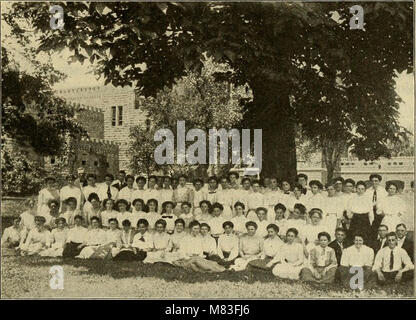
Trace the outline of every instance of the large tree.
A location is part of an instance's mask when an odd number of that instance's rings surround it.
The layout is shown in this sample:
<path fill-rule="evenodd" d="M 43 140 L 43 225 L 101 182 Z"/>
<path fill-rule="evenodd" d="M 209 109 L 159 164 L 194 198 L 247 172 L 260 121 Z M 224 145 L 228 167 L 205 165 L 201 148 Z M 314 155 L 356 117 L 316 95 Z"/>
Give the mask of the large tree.
<path fill-rule="evenodd" d="M 388 154 L 387 139 L 395 139 L 400 128 L 397 122 L 398 100 L 393 83 L 397 72 L 412 71 L 413 25 L 412 2 L 390 3 L 362 3 L 365 24 L 363 30 L 350 30 L 350 3 L 223 3 L 213 2 L 191 3 L 92 3 L 68 2 L 59 4 L 63 7 L 65 28 L 61 30 L 50 30 L 49 3 L 16 3 L 7 18 L 17 35 L 20 31 L 18 18 L 28 19 L 35 30 L 41 31 L 39 50 L 58 50 L 66 47 L 75 52 L 72 59 L 82 61 L 88 59 L 96 64 L 96 71 L 114 85 L 132 85 L 138 83 L 147 95 L 152 95 L 165 86 L 170 86 L 189 70 L 201 70 L 203 56 L 209 56 L 220 62 L 227 62 L 235 72 L 221 74 L 235 84 L 248 83 L 253 93 L 253 101 L 245 113 L 244 126 L 263 129 L 263 173 L 291 177 L 296 173 L 295 124 L 300 124 L 306 134 L 314 138 L 325 128 L 340 128 L 346 133 L 355 153 L 362 158 L 376 157 Z M 323 109 L 321 101 L 329 96 L 336 97 L 340 92 L 348 105 L 329 102 Z"/>

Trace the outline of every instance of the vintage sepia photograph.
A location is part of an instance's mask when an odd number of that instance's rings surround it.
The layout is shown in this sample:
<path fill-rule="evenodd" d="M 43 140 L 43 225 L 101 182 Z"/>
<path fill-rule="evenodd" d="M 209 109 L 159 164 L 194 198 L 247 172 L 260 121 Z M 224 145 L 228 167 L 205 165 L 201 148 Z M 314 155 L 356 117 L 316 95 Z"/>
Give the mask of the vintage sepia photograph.
<path fill-rule="evenodd" d="M 414 219 L 414 138 L 415 56 L 414 1 L 179 1 L 175 2 L 141 1 L 108 2 L 68 1 L 1 1 L 1 299 L 216 299 L 238 299 L 230 312 L 218 305 L 207 310 L 171 308 L 165 314 L 250 314 L 242 300 L 277 299 L 414 299 Z"/>

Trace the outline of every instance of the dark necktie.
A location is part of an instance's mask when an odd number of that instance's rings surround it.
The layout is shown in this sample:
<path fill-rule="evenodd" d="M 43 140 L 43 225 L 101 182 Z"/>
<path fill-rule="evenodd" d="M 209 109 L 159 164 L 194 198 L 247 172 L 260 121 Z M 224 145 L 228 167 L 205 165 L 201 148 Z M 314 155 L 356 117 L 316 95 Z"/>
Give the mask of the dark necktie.
<path fill-rule="evenodd" d="M 390 259 L 390 270 L 393 270 L 394 264 L 394 257 L 393 250 L 391 250 Z"/>
<path fill-rule="evenodd" d="M 373 209 L 374 213 L 376 213 L 376 209 L 377 195 L 377 190 L 374 190 L 373 197 Z"/>
<path fill-rule="evenodd" d="M 108 188 L 107 193 L 109 199 L 111 199 L 112 195 L 111 194 L 111 189 L 109 188 L 111 188 L 109 184 Z"/>
<path fill-rule="evenodd" d="M 143 242 L 145 242 L 145 240 L 143 236 L 139 239 L 139 240 Z"/>

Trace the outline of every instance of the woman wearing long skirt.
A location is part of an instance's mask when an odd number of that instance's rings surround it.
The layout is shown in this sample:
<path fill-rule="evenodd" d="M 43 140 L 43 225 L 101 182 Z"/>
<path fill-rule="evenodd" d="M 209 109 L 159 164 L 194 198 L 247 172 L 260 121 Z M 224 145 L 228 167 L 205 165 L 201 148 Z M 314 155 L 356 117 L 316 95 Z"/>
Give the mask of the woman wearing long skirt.
<path fill-rule="evenodd" d="M 378 209 L 376 214 L 383 215 L 382 224 L 387 226 L 389 231 L 391 230 L 395 230 L 397 226 L 402 222 L 402 217 L 404 217 L 406 213 L 406 204 L 403 199 L 399 197 L 397 193 L 398 187 L 396 183 L 390 181 L 386 183 L 386 187 L 388 194 L 387 196 L 380 199 Z"/>
<path fill-rule="evenodd" d="M 278 237 L 279 229 L 275 224 L 269 224 L 267 228 L 268 235 L 263 244 L 263 250 L 260 259 L 253 260 L 249 262 L 248 267 L 250 270 L 254 270 L 271 271 L 273 267 L 278 261 L 281 248 L 283 244 L 282 240 Z"/>
<path fill-rule="evenodd" d="M 303 247 L 301 243 L 294 241 L 298 236 L 298 231 L 294 228 L 289 228 L 286 234 L 286 243 L 282 245 L 279 256 L 279 261 L 272 270 L 272 273 L 276 276 L 280 278 L 287 279 L 298 280 L 301 269 L 302 270 L 304 263 L 304 258 Z"/>
<path fill-rule="evenodd" d="M 46 218 L 49 214 L 49 207 L 48 205 L 51 200 L 56 200 L 59 206 L 59 190 L 55 188 L 56 179 L 53 177 L 47 177 L 45 180 L 46 187 L 40 190 L 38 197 L 38 201 L 37 205 L 38 207 L 37 211 L 38 215 L 43 216 Z M 48 221 L 44 222 L 47 223 Z"/>
<path fill-rule="evenodd" d="M 147 257 L 147 253 L 153 249 L 153 239 L 152 234 L 148 233 L 149 222 L 145 219 L 139 219 L 137 223 L 137 232 L 134 236 L 132 246 L 134 250 L 136 256 L 136 260 L 143 261 Z"/>
<path fill-rule="evenodd" d="M 168 246 L 164 255 L 164 261 L 168 262 L 172 263 L 171 262 L 179 259 L 180 257 L 179 251 L 182 240 L 188 234 L 184 231 L 185 229 L 185 222 L 183 219 L 179 218 L 174 221 L 175 227 L 174 232 L 170 237 L 169 241 Z"/>
<path fill-rule="evenodd" d="M 35 216 L 35 223 L 36 227 L 29 232 L 27 237 L 25 241 L 21 246 L 21 255 L 31 255 L 38 254 L 42 251 L 49 248 L 51 243 L 51 238 L 50 231 L 45 228 L 45 224 L 46 220 L 44 216 Z"/>
<path fill-rule="evenodd" d="M 5 229 L 1 238 L 1 242 L 2 256 L 13 256 L 19 254 L 19 246 L 23 243 L 26 238 L 27 234 L 27 229 L 21 225 L 21 217 L 17 215 L 12 218 L 13 225 Z"/>
<path fill-rule="evenodd" d="M 240 257 L 235 260 L 235 264 L 229 268 L 236 271 L 240 271 L 245 270 L 249 262 L 256 259 L 260 258 L 263 248 L 263 239 L 256 235 L 257 225 L 254 221 L 248 221 L 246 225 L 247 234 L 246 234 L 240 238 L 239 251 L 239 255 Z"/>
<path fill-rule="evenodd" d="M 190 234 L 182 239 L 180 246 L 180 259 L 172 262 L 174 265 L 178 266 L 195 271 L 200 272 L 222 272 L 226 269 L 214 261 L 207 260 L 204 255 L 203 250 L 203 243 L 202 238 L 200 232 L 200 225 L 198 221 L 192 221 L 190 224 Z"/>
<path fill-rule="evenodd" d="M 366 194 L 366 184 L 362 181 L 358 181 L 356 184 L 356 195 L 352 196 L 347 205 L 347 215 L 349 219 L 351 219 L 349 230 L 350 237 L 354 237 L 354 235 L 359 234 L 363 235 L 365 244 L 366 242 L 371 248 L 371 244 L 373 240 L 371 225 L 373 218 L 373 206 L 372 201 Z M 348 239 L 351 241 L 354 239 Z"/>
<path fill-rule="evenodd" d="M 314 247 L 311 251 L 310 254 L 309 266 L 302 269 L 300 277 L 303 281 L 329 284 L 334 282 L 335 276 L 337 269 L 337 261 L 335 251 L 331 248 L 328 245 L 330 241 L 330 235 L 326 232 L 322 232 L 318 234 L 319 246 Z"/>
<path fill-rule="evenodd" d="M 70 228 L 68 231 L 66 242 L 63 249 L 63 258 L 73 258 L 80 254 L 83 244 L 86 240 L 87 233 L 88 229 L 83 226 L 83 218 L 80 214 L 74 217 L 74 227 Z"/>
<path fill-rule="evenodd" d="M 147 256 L 144 262 L 146 263 L 165 262 L 165 253 L 167 252 L 170 239 L 170 235 L 166 231 L 166 221 L 162 219 L 158 219 L 155 224 L 155 231 L 152 236 L 153 245 L 151 251 L 147 252 Z"/>
<path fill-rule="evenodd" d="M 87 259 L 91 258 L 95 258 L 94 254 L 95 254 L 98 248 L 105 244 L 106 240 L 107 240 L 106 233 L 103 229 L 100 228 L 100 220 L 96 217 L 91 218 L 91 228 L 87 231 L 86 236 L 84 242 L 80 247 L 82 249 L 80 253 L 76 258 Z"/>
<path fill-rule="evenodd" d="M 135 232 L 131 227 L 131 222 L 129 219 L 125 219 L 122 223 L 122 230 L 120 235 L 121 245 L 121 246 L 118 253 L 113 255 L 113 260 L 116 261 L 132 261 L 136 260 L 136 256 L 135 251 L 133 247 L 133 242 L 135 234 Z"/>
<path fill-rule="evenodd" d="M 218 239 L 217 252 L 218 257 L 221 258 L 217 262 L 224 267 L 229 268 L 233 264 L 235 260 L 238 256 L 239 250 L 239 240 L 238 236 L 233 233 L 234 224 L 230 221 L 223 222 L 224 234 L 220 235 Z"/>
<path fill-rule="evenodd" d="M 51 247 L 41 252 L 40 253 L 41 256 L 48 257 L 62 257 L 63 253 L 64 246 L 67 240 L 68 233 L 68 229 L 66 226 L 66 219 L 61 217 L 56 220 L 57 228 L 56 228 L 51 231 Z"/>

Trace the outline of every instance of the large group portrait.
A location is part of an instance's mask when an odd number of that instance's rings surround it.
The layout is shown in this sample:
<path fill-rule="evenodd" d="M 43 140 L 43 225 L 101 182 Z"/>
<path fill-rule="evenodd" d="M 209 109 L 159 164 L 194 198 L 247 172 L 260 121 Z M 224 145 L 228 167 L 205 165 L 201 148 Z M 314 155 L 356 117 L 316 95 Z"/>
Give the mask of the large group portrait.
<path fill-rule="evenodd" d="M 412 1 L 383 2 L 373 1 L 355 2 L 273 1 L 83 2 L 1 1 L 1 68 L 2 72 L 1 161 L 1 299 L 41 298 L 198 299 L 293 299 L 414 298 L 414 5 Z"/>

